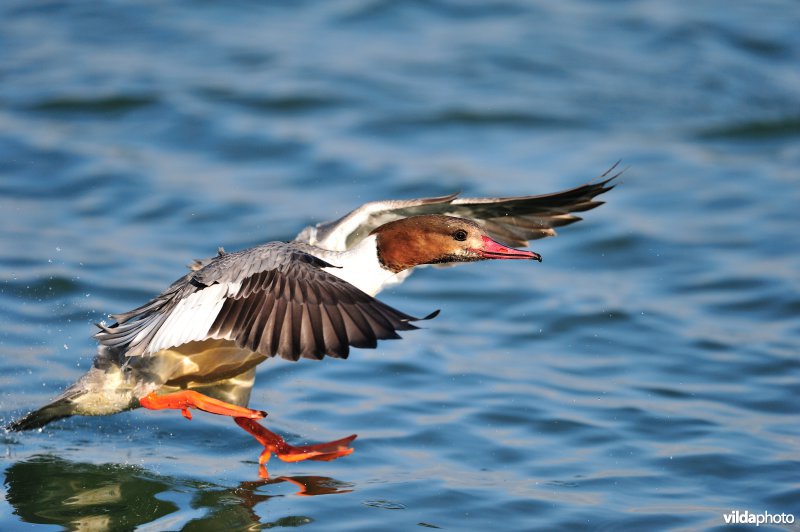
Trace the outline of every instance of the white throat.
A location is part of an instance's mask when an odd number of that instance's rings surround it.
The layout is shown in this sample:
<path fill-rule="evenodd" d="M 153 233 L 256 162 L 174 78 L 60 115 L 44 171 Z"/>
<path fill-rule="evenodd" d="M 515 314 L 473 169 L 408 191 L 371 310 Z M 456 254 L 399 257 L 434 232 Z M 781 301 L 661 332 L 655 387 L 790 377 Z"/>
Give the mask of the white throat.
<path fill-rule="evenodd" d="M 400 282 L 408 274 L 404 272 L 396 274 L 382 266 L 378 258 L 377 247 L 377 239 L 376 235 L 370 235 L 348 251 L 336 253 L 336 255 L 320 257 L 339 268 L 323 268 L 327 272 L 340 278 L 355 286 L 364 292 L 373 296 L 380 292 L 385 285 Z"/>

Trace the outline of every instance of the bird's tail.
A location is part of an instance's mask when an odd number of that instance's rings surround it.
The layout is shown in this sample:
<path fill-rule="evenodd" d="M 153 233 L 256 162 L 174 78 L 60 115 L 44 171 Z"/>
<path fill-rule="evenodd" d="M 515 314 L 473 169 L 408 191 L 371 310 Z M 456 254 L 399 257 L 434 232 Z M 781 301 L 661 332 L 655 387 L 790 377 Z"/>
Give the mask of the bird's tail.
<path fill-rule="evenodd" d="M 74 401 L 79 392 L 76 391 L 71 393 L 71 388 L 51 402 L 37 410 L 31 412 L 4 427 L 6 431 L 23 431 L 41 428 L 53 421 L 67 417 L 76 413 L 76 405 Z"/>
<path fill-rule="evenodd" d="M 22 431 L 40 428 L 56 420 L 75 415 L 111 415 L 132 408 L 138 404 L 129 386 L 125 385 L 120 368 L 114 365 L 102 364 L 102 360 L 96 359 L 93 367 L 76 382 L 56 398 L 44 406 L 3 427 L 8 431 Z"/>

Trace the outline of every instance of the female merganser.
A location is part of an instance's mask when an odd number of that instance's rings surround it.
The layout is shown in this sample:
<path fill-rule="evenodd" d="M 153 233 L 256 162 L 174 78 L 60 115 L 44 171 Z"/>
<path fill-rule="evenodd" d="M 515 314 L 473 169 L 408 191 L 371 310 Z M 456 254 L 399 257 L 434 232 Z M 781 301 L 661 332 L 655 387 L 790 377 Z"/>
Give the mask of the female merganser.
<path fill-rule="evenodd" d="M 258 363 L 276 355 L 295 361 L 301 358 L 347 358 L 350 347 L 375 348 L 378 340 L 400 338 L 396 331 L 416 329 L 412 322 L 436 317 L 438 310 L 421 319 L 405 314 L 372 297 L 388 284 L 402 281 L 416 266 L 498 259 L 542 260 L 537 253 L 512 248 L 497 241 L 524 246 L 529 240 L 555 235 L 554 228 L 581 220 L 571 213 L 585 211 L 603 203 L 593 198 L 613 188 L 609 175 L 615 165 L 598 182 L 547 195 L 500 198 L 458 198 L 456 194 L 435 198 L 367 203 L 338 220 L 303 229 L 293 242 L 273 242 L 229 254 L 220 249 L 215 258 L 195 261 L 190 271 L 151 301 L 131 311 L 111 316 L 116 322 L 109 326 L 98 324 L 99 350 L 90 370 L 52 402 L 10 424 L 6 430 L 19 431 L 42 427 L 51 421 L 73 415 L 108 415 L 135 408 L 178 409 L 191 420 L 190 408 L 232 417 L 265 447 L 259 459 L 261 476 L 267 475 L 264 465 L 272 452 L 285 461 L 329 460 L 352 453 L 349 445 L 355 435 L 328 443 L 294 447 L 255 421 L 267 413 L 247 407 Z"/>

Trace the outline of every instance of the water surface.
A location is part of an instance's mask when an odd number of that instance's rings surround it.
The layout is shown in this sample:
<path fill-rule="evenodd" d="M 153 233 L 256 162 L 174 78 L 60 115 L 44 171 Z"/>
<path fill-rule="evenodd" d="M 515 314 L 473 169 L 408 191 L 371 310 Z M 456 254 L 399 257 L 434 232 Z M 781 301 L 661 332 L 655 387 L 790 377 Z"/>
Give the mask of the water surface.
<path fill-rule="evenodd" d="M 452 193 L 499 195 L 543 193 L 582 184 L 621 158 L 629 169 L 603 205 L 553 239 L 533 243 L 544 263 L 489 263 L 420 272 L 381 299 L 411 314 L 443 313 L 420 330 L 341 360 L 263 363 L 251 403 L 269 411 L 269 426 L 299 443 L 359 434 L 355 454 L 331 463 L 271 463 L 271 481 L 257 479 L 258 445 L 228 420 L 199 414 L 190 423 L 174 412 L 134 412 L 106 418 L 74 418 L 33 433 L 2 435 L 0 528 L 196 530 L 303 526 L 307 530 L 446 529 L 694 529 L 723 527 L 723 514 L 732 510 L 800 514 L 799 408 L 800 222 L 800 12 L 791 0 L 738 4 L 712 0 L 687 5 L 648 1 L 548 3 L 355 0 L 321 3 L 205 2 L 144 3 L 4 2 L 0 9 L 0 417 L 6 421 L 53 396 L 84 372 L 93 358 L 92 323 L 139 305 L 179 277 L 190 259 L 292 236 L 306 224 L 338 217 L 366 200 Z"/>

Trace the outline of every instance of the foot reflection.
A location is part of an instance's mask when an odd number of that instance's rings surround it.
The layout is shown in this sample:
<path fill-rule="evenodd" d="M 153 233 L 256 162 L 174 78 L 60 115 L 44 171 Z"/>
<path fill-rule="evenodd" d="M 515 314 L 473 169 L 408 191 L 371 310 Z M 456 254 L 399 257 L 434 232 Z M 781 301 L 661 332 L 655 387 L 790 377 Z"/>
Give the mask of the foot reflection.
<path fill-rule="evenodd" d="M 239 528 L 301 525 L 314 521 L 310 516 L 288 515 L 275 519 L 274 510 L 270 511 L 271 522 L 262 522 L 256 506 L 274 497 L 330 495 L 353 492 L 353 485 L 326 477 L 314 476 L 281 477 L 245 482 L 232 488 L 186 479 L 160 476 L 138 467 L 114 464 L 99 465 L 73 462 L 52 455 L 40 455 L 14 464 L 6 470 L 6 497 L 22 522 L 59 525 L 72 530 L 101 530 L 130 529 L 147 524 L 163 525 L 169 529 L 179 528 L 188 522 L 222 528 Z M 268 489 L 284 483 L 291 487 L 291 494 L 284 489 Z"/>
<path fill-rule="evenodd" d="M 326 495 L 340 493 L 347 493 L 352 492 L 352 485 L 332 479 L 328 477 L 318 476 L 297 476 L 293 477 L 283 476 L 264 480 L 244 482 L 237 489 L 243 492 L 247 490 L 254 491 L 264 486 L 286 482 L 293 484 L 299 490 L 293 495 L 302 496 L 307 496 Z M 273 496 L 269 494 L 266 498 Z"/>

